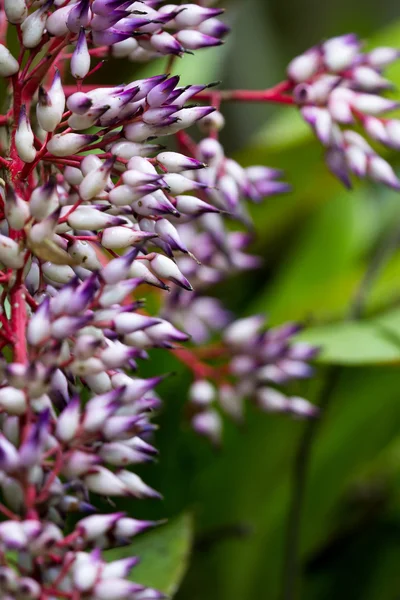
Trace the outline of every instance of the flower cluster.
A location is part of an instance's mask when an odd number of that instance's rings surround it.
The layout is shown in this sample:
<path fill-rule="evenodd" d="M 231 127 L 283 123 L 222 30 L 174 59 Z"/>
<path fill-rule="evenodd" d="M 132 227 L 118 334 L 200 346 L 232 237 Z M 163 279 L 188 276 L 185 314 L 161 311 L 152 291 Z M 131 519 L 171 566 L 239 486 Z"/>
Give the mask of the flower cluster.
<path fill-rule="evenodd" d="M 220 409 L 238 422 L 242 422 L 244 409 L 244 399 L 248 398 L 260 409 L 267 412 L 288 413 L 300 418 L 315 418 L 318 414 L 318 409 L 303 398 L 295 396 L 287 396 L 280 388 L 292 380 L 312 377 L 313 368 L 307 363 L 316 356 L 318 349 L 308 344 L 294 341 L 293 337 L 299 330 L 298 325 L 290 324 L 269 330 L 265 330 L 265 318 L 261 315 L 257 315 L 234 321 L 225 328 L 222 338 L 222 344 L 202 351 L 203 362 L 194 365 L 194 370 L 197 378 L 190 388 L 191 419 L 195 430 L 217 444 L 220 442 L 223 424 L 220 414 Z M 214 359 L 211 363 L 205 364 L 203 358 Z"/>
<path fill-rule="evenodd" d="M 384 69 L 400 57 L 399 50 L 382 46 L 369 52 L 363 52 L 361 42 L 353 33 L 330 39 L 295 58 L 290 64 L 287 71 L 291 85 L 294 100 L 300 108 L 303 118 L 310 124 L 318 138 L 327 149 L 326 160 L 328 167 L 347 187 L 351 187 L 351 174 L 361 178 L 367 177 L 374 181 L 380 182 L 396 190 L 400 190 L 400 181 L 390 166 L 353 127 L 359 126 L 371 140 L 389 148 L 398 150 L 400 146 L 400 120 L 381 116 L 399 107 L 398 102 L 382 96 L 382 92 L 392 89 L 392 83 L 383 76 Z"/>
<path fill-rule="evenodd" d="M 212 286 L 233 273 L 258 266 L 259 259 L 246 253 L 251 237 L 245 229 L 251 222 L 246 204 L 289 191 L 280 171 L 262 165 L 244 168 L 226 155 L 217 137 L 225 122 L 219 104 L 226 97 L 204 85 L 180 86 L 179 77 L 164 74 L 115 86 L 100 86 L 86 82 L 102 63 L 91 64 L 107 54 L 142 61 L 168 54 L 167 73 L 176 55 L 220 43 L 228 28 L 216 18 L 223 12 L 207 3 L 173 5 L 158 1 L 92 0 L 39 2 L 28 6 L 24 0 L 6 0 L 0 14 L 0 76 L 6 79 L 11 103 L 0 117 L 0 265 L 1 301 L 0 324 L 0 491 L 1 598 L 29 599 L 146 600 L 161 598 L 160 593 L 132 582 L 130 572 L 137 558 L 108 562 L 102 550 L 128 544 L 133 536 L 156 524 L 121 513 L 98 514 L 98 497 L 160 498 L 159 493 L 148 486 L 132 469 L 155 458 L 152 417 L 162 403 L 154 389 L 164 376 L 161 372 L 147 379 L 140 376 L 140 360 L 147 360 L 152 347 L 173 353 L 192 371 L 195 380 L 190 390 L 189 414 L 195 430 L 218 443 L 223 425 L 217 405 L 237 420 L 242 418 L 244 397 L 266 411 L 277 411 L 308 418 L 318 413 L 305 399 L 284 394 L 284 383 L 313 375 L 309 363 L 317 349 L 295 341 L 296 325 L 266 330 L 262 316 L 237 321 L 212 294 Z M 389 166 L 371 151 L 365 150 L 355 132 L 340 130 L 337 124 L 351 124 L 357 118 L 374 139 L 395 139 L 396 121 L 383 121 L 364 115 L 392 108 L 393 104 L 374 93 L 388 87 L 379 70 L 397 54 L 385 49 L 362 56 L 356 39 L 348 37 L 331 41 L 295 60 L 289 67 L 289 81 L 261 94 L 263 99 L 290 104 L 294 98 L 329 150 L 329 164 L 352 166 L 357 157 L 358 172 L 397 187 L 397 180 Z M 16 59 L 5 46 L 10 24 L 22 46 Z M 159 312 L 150 315 L 144 299 L 145 294 L 153 296 Z M 185 131 L 195 124 L 201 132 L 193 136 Z M 76 84 L 64 84 L 69 69 Z M 237 98 L 248 100 L 252 93 L 237 92 Z M 182 347 L 189 337 L 198 347 Z"/>

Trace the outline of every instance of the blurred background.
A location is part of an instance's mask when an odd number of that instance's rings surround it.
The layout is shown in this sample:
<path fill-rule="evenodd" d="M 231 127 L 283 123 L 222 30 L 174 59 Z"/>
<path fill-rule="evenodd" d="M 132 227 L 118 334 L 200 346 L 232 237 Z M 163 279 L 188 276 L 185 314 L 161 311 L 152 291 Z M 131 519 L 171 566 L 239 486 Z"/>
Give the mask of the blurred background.
<path fill-rule="evenodd" d="M 345 191 L 325 169 L 321 149 L 294 109 L 243 104 L 223 107 L 228 121 L 222 137 L 228 153 L 244 165 L 262 164 L 283 168 L 294 193 L 268 200 L 252 209 L 257 235 L 253 250 L 263 257 L 263 269 L 235 278 L 213 291 L 239 316 L 259 311 L 267 314 L 272 325 L 299 319 L 309 330 L 304 337 L 324 345 L 316 379 L 290 390 L 313 400 L 330 366 L 337 365 L 337 380 L 331 403 L 322 420 L 314 446 L 303 511 L 300 551 L 302 571 L 299 599 L 395 600 L 400 598 L 400 334 L 400 248 L 396 237 L 384 266 L 368 294 L 365 317 L 360 325 L 343 323 L 364 274 L 384 240 L 400 227 L 400 196 L 379 186 L 355 184 L 353 191 Z M 152 506 L 139 503 L 125 505 L 137 517 L 172 519 L 170 527 L 178 532 L 178 548 L 164 547 L 147 549 L 145 535 L 136 547 L 145 557 L 137 573 L 157 584 L 157 565 L 164 560 L 177 582 L 188 568 L 175 598 L 179 600 L 274 600 L 280 598 L 283 552 L 294 455 L 305 424 L 287 417 L 261 414 L 249 407 L 242 430 L 227 421 L 223 446 L 218 452 L 194 435 L 185 423 L 183 408 L 190 377 L 176 360 L 154 352 L 158 372 L 176 372 L 160 389 L 166 403 L 156 436 L 160 455 L 158 464 L 141 470 L 147 481 L 163 493 L 165 502 Z M 227 3 L 227 20 L 234 30 L 222 49 L 201 51 L 178 62 L 174 72 L 182 73 L 183 83 L 205 83 L 221 79 L 223 88 L 267 88 L 284 78 L 285 66 L 292 57 L 324 38 L 354 31 L 370 45 L 400 45 L 400 10 L 394 0 L 363 0 L 323 2 L 316 0 L 239 0 Z M 149 72 L 149 66 L 125 65 L 126 78 Z M 400 67 L 392 67 L 388 76 L 400 86 Z M 174 551 L 180 558 L 178 568 L 173 562 Z M 393 165 L 400 160 L 394 154 L 390 158 Z"/>

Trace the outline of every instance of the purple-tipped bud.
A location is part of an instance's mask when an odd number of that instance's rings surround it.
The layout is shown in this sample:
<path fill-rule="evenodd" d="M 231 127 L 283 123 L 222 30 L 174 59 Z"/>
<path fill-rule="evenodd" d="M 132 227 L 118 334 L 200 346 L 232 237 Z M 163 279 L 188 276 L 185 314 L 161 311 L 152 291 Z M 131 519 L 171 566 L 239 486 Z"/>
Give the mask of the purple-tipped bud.
<path fill-rule="evenodd" d="M 144 587 L 138 584 L 129 581 L 125 579 L 108 579 L 102 579 L 94 586 L 93 595 L 97 600 L 126 600 L 129 598 L 135 598 L 138 592 L 144 589 Z"/>
<path fill-rule="evenodd" d="M 12 187 L 8 185 L 5 200 L 5 213 L 7 221 L 11 228 L 20 231 L 30 217 L 29 203 L 23 200 L 20 196 L 16 194 Z"/>
<path fill-rule="evenodd" d="M 98 139 L 98 135 L 92 135 L 88 134 L 84 135 L 73 133 L 69 133 L 65 134 L 57 134 L 47 143 L 47 150 L 55 156 L 66 156 L 76 154 L 82 150 L 85 146 L 89 145 Z"/>
<path fill-rule="evenodd" d="M 183 275 L 179 269 L 175 262 L 163 255 L 159 254 L 155 254 L 150 263 L 152 271 L 154 272 L 156 276 L 165 279 L 169 280 L 173 282 L 177 285 L 187 290 L 192 291 L 193 289 L 190 283 Z"/>
<path fill-rule="evenodd" d="M 122 470 L 117 473 L 118 477 L 129 490 L 130 494 L 138 498 L 156 498 L 161 499 L 162 497 L 159 493 L 144 483 L 142 479 L 136 474 L 130 471 Z"/>
<path fill-rule="evenodd" d="M 179 173 L 183 171 L 194 169 L 199 169 L 205 167 L 204 163 L 197 160 L 175 152 L 163 152 L 158 154 L 156 158 L 157 162 L 169 172 L 172 173 Z"/>
<path fill-rule="evenodd" d="M 80 410 L 80 401 L 79 397 L 74 397 L 67 405 L 58 418 L 56 429 L 56 436 L 63 442 L 69 442 L 75 437 L 79 427 L 81 413 Z"/>
<path fill-rule="evenodd" d="M 91 16 L 89 5 L 89 0 L 79 0 L 73 7 L 68 15 L 67 24 L 68 28 L 71 32 L 76 33 L 80 32 L 81 28 L 85 28 L 89 24 Z"/>
<path fill-rule="evenodd" d="M 50 302 L 48 297 L 45 298 L 29 321 L 27 329 L 27 337 L 28 343 L 34 346 L 41 344 L 44 340 L 50 336 L 51 330 Z"/>
<path fill-rule="evenodd" d="M 176 34 L 176 38 L 186 49 L 193 50 L 222 45 L 223 41 L 219 39 L 209 35 L 202 33 L 201 31 L 191 30 L 181 30 Z"/>
<path fill-rule="evenodd" d="M 34 146 L 34 137 L 26 110 L 24 104 L 21 108 L 18 126 L 15 135 L 15 144 L 19 157 L 25 162 L 30 163 L 34 161 L 36 156 L 36 150 Z M 0 72 L 1 70 L 1 54 L 0 56 Z"/>
<path fill-rule="evenodd" d="M 208 438 L 212 443 L 217 445 L 220 443 L 222 431 L 222 419 L 217 411 L 208 409 L 195 415 L 192 420 L 192 424 L 194 429 L 198 434 Z"/>

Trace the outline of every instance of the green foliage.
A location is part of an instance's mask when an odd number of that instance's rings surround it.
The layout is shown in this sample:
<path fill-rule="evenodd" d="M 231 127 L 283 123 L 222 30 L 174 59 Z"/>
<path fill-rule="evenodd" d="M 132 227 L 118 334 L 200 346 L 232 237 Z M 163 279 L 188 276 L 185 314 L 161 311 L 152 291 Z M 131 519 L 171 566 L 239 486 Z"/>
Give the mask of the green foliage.
<path fill-rule="evenodd" d="M 139 556 L 141 561 L 132 572 L 131 579 L 136 582 L 163 592 L 170 597 L 174 595 L 186 571 L 192 544 L 193 523 L 190 514 L 184 514 L 140 537 L 127 547 L 110 550 L 105 553 L 106 558 L 110 561 L 132 556 Z"/>

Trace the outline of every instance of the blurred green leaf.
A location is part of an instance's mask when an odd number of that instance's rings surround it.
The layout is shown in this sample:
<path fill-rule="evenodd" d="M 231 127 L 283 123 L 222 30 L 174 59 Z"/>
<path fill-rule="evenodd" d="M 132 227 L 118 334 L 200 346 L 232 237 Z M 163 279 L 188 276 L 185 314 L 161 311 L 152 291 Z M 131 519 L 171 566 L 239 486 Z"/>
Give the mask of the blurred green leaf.
<path fill-rule="evenodd" d="M 131 579 L 138 583 L 157 589 L 171 597 L 175 594 L 186 571 L 192 544 L 193 530 L 192 517 L 188 514 L 183 514 L 164 525 L 154 530 L 144 534 L 127 547 L 110 550 L 105 553 L 107 560 L 111 561 L 132 556 L 139 556 L 141 560 L 139 565 L 134 568 Z"/>
<path fill-rule="evenodd" d="M 345 322 L 311 328 L 300 334 L 298 338 L 302 341 L 321 346 L 321 352 L 317 360 L 322 363 L 345 365 L 361 365 L 370 364 L 374 365 L 400 362 L 400 345 L 386 335 L 384 330 L 379 327 L 375 322 Z"/>

